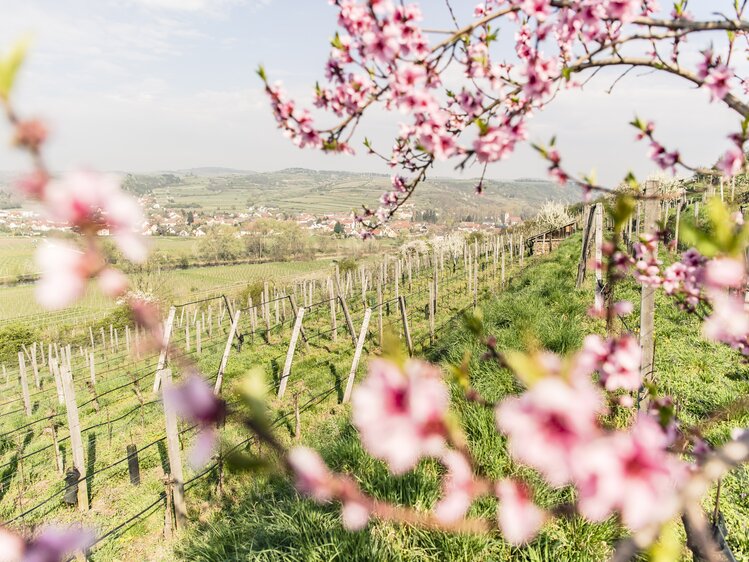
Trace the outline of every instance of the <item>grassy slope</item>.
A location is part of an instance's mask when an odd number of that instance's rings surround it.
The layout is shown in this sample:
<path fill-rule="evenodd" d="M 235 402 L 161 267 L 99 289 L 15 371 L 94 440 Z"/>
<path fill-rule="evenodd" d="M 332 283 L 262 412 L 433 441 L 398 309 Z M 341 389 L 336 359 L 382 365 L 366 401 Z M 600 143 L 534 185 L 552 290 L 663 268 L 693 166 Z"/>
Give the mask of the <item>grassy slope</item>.
<path fill-rule="evenodd" d="M 207 517 L 177 550 L 178 558 L 193 560 L 551 560 L 604 560 L 622 531 L 614 521 L 594 525 L 578 519 L 549 524 L 532 544 L 517 550 L 496 537 L 453 536 L 374 521 L 363 533 L 349 534 L 341 529 L 337 506 L 319 506 L 300 498 L 283 478 L 269 477 L 233 485 L 234 501 L 228 502 L 217 517 Z M 593 298 L 590 287 L 576 292 L 573 278 L 579 246 L 577 238 L 543 263 L 529 270 L 513 282 L 509 290 L 484 307 L 488 329 L 497 336 L 501 348 L 526 348 L 534 342 L 555 352 L 567 352 L 579 347 L 586 332 L 603 332 L 602 324 L 584 315 Z M 684 317 L 659 295 L 658 305 L 656 366 L 660 382 L 678 397 L 683 418 L 692 422 L 749 389 L 749 372 L 733 351 L 701 341 L 697 323 Z M 439 464 L 423 461 L 416 471 L 401 478 L 389 478 L 383 464 L 368 457 L 360 447 L 355 432 L 343 417 L 329 410 L 308 421 L 304 441 L 319 448 L 332 467 L 355 474 L 366 490 L 381 498 L 429 509 L 439 496 Z M 537 483 L 537 501 L 547 506 L 570 496 L 568 491 L 545 488 L 529 469 L 517 465 L 507 456 L 504 439 L 495 432 L 492 413 L 456 397 L 455 409 L 459 412 L 483 472 L 494 477 L 517 473 Z M 749 473 L 744 467 L 725 481 L 722 505 L 728 524 L 731 545 L 738 560 L 749 560 L 749 508 L 746 495 Z M 471 371 L 474 385 L 492 401 L 521 389 L 509 372 L 473 359 Z M 459 362 L 467 349 L 476 357 L 481 350 L 465 329 L 449 330 L 427 356 L 442 363 Z M 748 416 L 719 425 L 709 436 L 718 443 L 725 439 L 730 428 L 749 423 Z M 473 514 L 493 515 L 496 503 L 490 499 L 482 499 L 472 507 Z M 620 288 L 621 293 L 638 303 L 634 286 Z M 627 323 L 637 326 L 637 311 Z"/>

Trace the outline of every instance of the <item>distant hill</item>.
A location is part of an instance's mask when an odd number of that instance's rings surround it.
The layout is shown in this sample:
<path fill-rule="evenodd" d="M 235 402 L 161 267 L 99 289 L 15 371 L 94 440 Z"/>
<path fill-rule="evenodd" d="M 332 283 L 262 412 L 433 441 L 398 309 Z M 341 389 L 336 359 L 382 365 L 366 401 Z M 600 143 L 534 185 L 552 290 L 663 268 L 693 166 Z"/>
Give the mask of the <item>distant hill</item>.
<path fill-rule="evenodd" d="M 205 210 L 241 210 L 251 206 L 272 207 L 291 214 L 306 212 L 317 214 L 349 211 L 360 208 L 364 204 L 375 208 L 382 193 L 390 188 L 390 178 L 384 174 L 313 170 L 292 168 L 271 172 L 258 173 L 222 168 L 197 168 L 170 173 L 180 179 L 168 185 L 156 187 L 151 191 L 162 205 L 175 208 L 199 208 Z M 543 202 L 550 200 L 572 203 L 582 200 L 580 190 L 573 186 L 562 187 L 544 179 L 524 178 L 510 181 L 484 180 L 484 194 L 475 194 L 477 179 L 432 178 L 418 188 L 411 201 L 417 211 L 434 210 L 444 216 L 479 219 L 508 213 L 525 217 L 532 216 Z"/>
<path fill-rule="evenodd" d="M 252 175 L 257 173 L 253 171 L 221 167 L 198 167 L 196 168 L 191 168 L 182 170 L 172 171 L 171 173 L 182 175 L 191 175 L 208 177 L 212 176 L 233 175 Z"/>

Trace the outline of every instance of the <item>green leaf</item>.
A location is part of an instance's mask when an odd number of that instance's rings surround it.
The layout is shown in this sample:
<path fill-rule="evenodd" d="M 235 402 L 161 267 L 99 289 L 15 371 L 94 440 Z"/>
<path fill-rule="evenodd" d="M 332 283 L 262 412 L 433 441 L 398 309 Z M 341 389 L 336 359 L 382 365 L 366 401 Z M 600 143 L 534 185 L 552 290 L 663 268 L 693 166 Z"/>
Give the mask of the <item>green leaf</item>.
<path fill-rule="evenodd" d="M 0 59 L 0 98 L 7 100 L 14 84 L 17 74 L 26 56 L 30 42 L 30 38 L 25 38 L 18 41 L 11 49 L 9 53 Z"/>
<path fill-rule="evenodd" d="M 648 550 L 649 558 L 651 562 L 675 562 L 681 559 L 682 544 L 679 534 L 679 522 L 677 518 L 667 523 L 662 529 L 658 541 L 653 544 Z"/>
<path fill-rule="evenodd" d="M 531 355 L 517 351 L 508 351 L 503 354 L 506 362 L 515 375 L 525 386 L 529 388 L 547 376 L 548 372 L 536 355 Z"/>
<path fill-rule="evenodd" d="M 634 211 L 636 207 L 636 203 L 634 198 L 628 195 L 618 194 L 614 204 L 610 212 L 615 224 L 614 225 L 615 231 L 618 232 L 623 228 Z"/>
<path fill-rule="evenodd" d="M 478 118 L 474 121 L 479 129 L 479 135 L 482 136 L 486 134 L 488 130 L 488 124 L 485 120 Z"/>
<path fill-rule="evenodd" d="M 265 82 L 267 82 L 267 76 L 264 67 L 261 65 L 259 65 L 257 70 L 256 72 L 261 79 Z"/>
<path fill-rule="evenodd" d="M 630 169 L 625 177 L 625 181 L 629 186 L 631 188 L 635 190 L 639 189 L 639 183 L 636 179 L 636 178 L 634 174 Z"/>
<path fill-rule="evenodd" d="M 469 368 L 471 356 L 470 351 L 466 351 L 460 365 L 456 365 L 452 364 L 448 366 L 448 371 L 453 381 L 464 390 L 467 390 L 470 386 Z"/>

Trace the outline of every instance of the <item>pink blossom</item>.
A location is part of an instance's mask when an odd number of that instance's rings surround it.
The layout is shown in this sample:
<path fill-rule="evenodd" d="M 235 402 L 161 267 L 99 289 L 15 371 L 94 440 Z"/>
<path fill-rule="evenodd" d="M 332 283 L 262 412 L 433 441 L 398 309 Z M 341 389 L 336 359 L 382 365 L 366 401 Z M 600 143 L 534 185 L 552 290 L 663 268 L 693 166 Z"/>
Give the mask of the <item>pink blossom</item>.
<path fill-rule="evenodd" d="M 42 200 L 50 177 L 44 172 L 36 171 L 22 176 L 14 185 L 15 189 L 24 197 L 36 200 Z"/>
<path fill-rule="evenodd" d="M 317 452 L 310 448 L 298 446 L 290 450 L 287 456 L 288 462 L 296 477 L 296 487 L 303 493 L 308 495 L 319 502 L 326 502 L 332 500 L 334 491 L 332 476 L 327 466 Z"/>
<path fill-rule="evenodd" d="M 66 528 L 62 527 L 44 526 L 38 534 L 25 545 L 22 562 L 62 562 L 75 553 L 83 551 L 90 547 L 95 539 L 94 533 L 87 529 L 72 527 Z"/>
<path fill-rule="evenodd" d="M 496 485 L 496 493 L 499 500 L 498 515 L 499 527 L 505 539 L 512 544 L 519 545 L 528 542 L 535 536 L 542 526 L 546 518 L 545 513 L 533 503 L 530 493 L 525 485 L 515 480 L 505 478 Z"/>
<path fill-rule="evenodd" d="M 528 16 L 536 18 L 540 21 L 544 21 L 550 13 L 551 8 L 549 0 L 522 0 L 520 7 Z"/>
<path fill-rule="evenodd" d="M 703 81 L 703 87 L 709 91 L 711 96 L 711 101 L 722 100 L 729 92 L 731 88 L 730 81 L 734 74 L 733 70 L 721 63 L 719 63 L 709 69 L 706 76 Z"/>
<path fill-rule="evenodd" d="M 745 278 L 745 266 L 743 262 L 736 259 L 725 257 L 720 257 L 708 261 L 705 266 L 704 273 L 704 280 L 707 285 L 716 288 L 739 288 L 744 284 Z"/>
<path fill-rule="evenodd" d="M 411 359 L 407 361 L 403 370 L 394 362 L 384 359 L 373 359 L 369 365 L 368 376 L 354 391 L 352 398 L 354 424 L 360 432 L 362 443 L 370 454 L 385 461 L 393 474 L 400 474 L 414 467 L 421 457 L 439 455 L 444 448 L 446 431 L 444 419 L 449 405 L 449 393 L 438 369 L 428 363 Z"/>
<path fill-rule="evenodd" d="M 598 434 L 597 417 L 603 408 L 603 401 L 600 393 L 586 377 L 574 377 L 570 382 L 557 376 L 548 376 L 534 385 L 520 396 L 505 399 L 498 406 L 496 412 L 497 424 L 500 430 L 508 435 L 510 453 L 516 458 L 540 471 L 553 486 L 560 486 L 568 483 L 571 477 L 572 461 L 578 447 Z"/>
<path fill-rule="evenodd" d="M 708 339 L 724 342 L 730 345 L 739 346 L 744 342 L 749 334 L 749 315 L 745 309 L 743 298 L 723 291 L 714 291 L 711 297 L 713 308 L 711 315 L 706 319 L 703 325 L 703 335 Z"/>
<path fill-rule="evenodd" d="M 369 509 L 361 503 L 353 500 L 343 502 L 341 515 L 344 528 L 350 531 L 357 531 L 365 528 L 371 516 Z"/>
<path fill-rule="evenodd" d="M 639 530 L 652 523 L 661 523 L 673 517 L 678 507 L 676 485 L 685 475 L 685 466 L 666 450 L 668 443 L 667 436 L 655 420 L 646 416 L 641 416 L 629 432 L 618 432 L 591 442 L 578 458 L 575 468 L 578 485 L 580 510 L 587 517 L 595 521 L 603 520 L 615 510 L 621 512 L 623 523 L 634 530 Z"/>
<path fill-rule="evenodd" d="M 585 364 L 592 365 L 600 374 L 600 381 L 607 391 L 614 391 L 620 389 L 631 391 L 639 389 L 642 381 L 640 372 L 641 350 L 638 341 L 631 335 L 624 335 L 619 338 L 604 341 L 599 335 L 588 335 L 585 339 L 581 355 Z"/>
<path fill-rule="evenodd" d="M 22 560 L 25 544 L 22 538 L 13 532 L 3 527 L 0 527 L 0 562 L 18 562 Z"/>
<path fill-rule="evenodd" d="M 528 66 L 523 70 L 526 77 L 526 81 L 523 87 L 523 91 L 527 95 L 529 99 L 539 101 L 551 93 L 554 75 L 557 70 L 557 62 L 553 59 L 545 59 L 540 56 L 537 56 L 528 62 Z"/>
<path fill-rule="evenodd" d="M 115 298 L 123 295 L 127 289 L 128 285 L 127 276 L 120 271 L 110 267 L 106 267 L 98 276 L 98 281 L 100 288 L 105 295 L 111 298 Z"/>
<path fill-rule="evenodd" d="M 718 169 L 726 176 L 732 177 L 740 173 L 744 166 L 744 153 L 741 146 L 732 145 L 727 151 L 717 164 Z"/>
<path fill-rule="evenodd" d="M 45 190 L 45 202 L 50 213 L 57 220 L 64 221 L 83 230 L 106 228 L 110 229 L 120 250 L 130 261 L 141 262 L 147 257 L 147 249 L 139 233 L 143 220 L 143 213 L 137 201 L 122 191 L 119 180 L 113 176 L 82 170 L 68 174 L 63 179 L 50 181 Z"/>
<path fill-rule="evenodd" d="M 213 390 L 203 378 L 195 373 L 190 373 L 180 385 L 176 386 L 165 385 L 163 390 L 164 400 L 168 402 L 180 417 L 199 426 L 199 432 L 196 441 L 188 454 L 191 464 L 196 467 L 203 466 L 211 457 L 216 446 L 218 438 L 216 426 L 224 421 L 226 413 L 226 403 L 214 394 Z"/>
<path fill-rule="evenodd" d="M 615 19 L 618 19 L 623 22 L 628 22 L 634 19 L 641 7 L 641 0 L 609 0 L 605 2 L 605 8 L 608 16 Z"/>
<path fill-rule="evenodd" d="M 467 512 L 474 498 L 475 489 L 473 473 L 470 465 L 462 453 L 450 449 L 440 458 L 449 471 L 443 481 L 443 496 L 437 504 L 434 511 L 436 518 L 445 523 L 451 523 L 462 519 Z"/>
<path fill-rule="evenodd" d="M 59 241 L 57 242 L 46 242 L 40 245 L 35 254 L 35 261 L 41 275 L 36 287 L 36 299 L 45 309 L 56 310 L 66 307 L 83 296 L 90 273 L 89 257 L 70 243 Z"/>
<path fill-rule="evenodd" d="M 650 145 L 649 157 L 662 169 L 671 169 L 672 173 L 675 172 L 675 165 L 679 162 L 680 156 L 679 151 L 668 152 L 665 147 L 664 147 L 657 142 L 653 141 Z"/>

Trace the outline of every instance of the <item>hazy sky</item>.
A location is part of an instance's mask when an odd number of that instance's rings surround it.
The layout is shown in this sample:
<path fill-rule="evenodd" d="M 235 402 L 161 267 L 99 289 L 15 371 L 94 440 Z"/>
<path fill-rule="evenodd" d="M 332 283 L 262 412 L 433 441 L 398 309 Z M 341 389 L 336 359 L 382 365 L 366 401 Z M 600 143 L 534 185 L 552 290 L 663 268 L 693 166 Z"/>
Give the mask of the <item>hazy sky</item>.
<path fill-rule="evenodd" d="M 271 78 L 283 80 L 291 94 L 308 101 L 315 81 L 321 79 L 329 41 L 335 29 L 335 11 L 326 0 L 0 0 L 0 50 L 5 50 L 14 39 L 29 32 L 34 36 L 33 50 L 16 92 L 17 104 L 24 115 L 40 115 L 51 123 L 50 161 L 57 169 L 85 165 L 105 170 L 150 171 L 206 166 L 222 166 L 264 171 L 296 166 L 315 168 L 389 172 L 379 160 L 366 156 L 329 156 L 293 147 L 277 130 L 254 69 L 262 62 Z M 617 182 L 630 167 L 642 176 L 652 170 L 644 144 L 633 142 L 634 133 L 627 123 L 635 114 L 656 121 L 660 137 L 670 148 L 678 146 L 686 157 L 699 164 L 712 163 L 728 146 L 726 134 L 738 128 L 738 119 L 720 104 L 707 104 L 708 95 L 680 81 L 634 71 L 609 94 L 605 93 L 614 76 L 600 75 L 581 91 L 563 93 L 547 110 L 533 118 L 530 140 L 547 141 L 555 132 L 564 157 L 572 171 L 585 172 L 595 168 L 603 182 Z M 545 176 L 545 166 L 529 148 L 523 147 L 510 160 L 490 166 L 489 177 Z M 368 136 L 384 147 L 390 146 L 394 129 L 392 120 L 376 118 L 364 122 Z M 430 26 L 445 24 L 446 10 L 443 0 L 423 0 Z M 9 148 L 0 149 L 0 170 L 21 169 L 26 162 Z M 454 0 L 463 12 L 471 11 L 475 0 Z M 692 9 L 722 4 L 715 0 L 691 2 Z M 453 174 L 451 167 L 441 166 L 436 173 Z M 469 169 L 464 175 L 478 176 L 478 169 Z M 6 139 L 9 131 L 3 124 L 0 133 Z"/>

